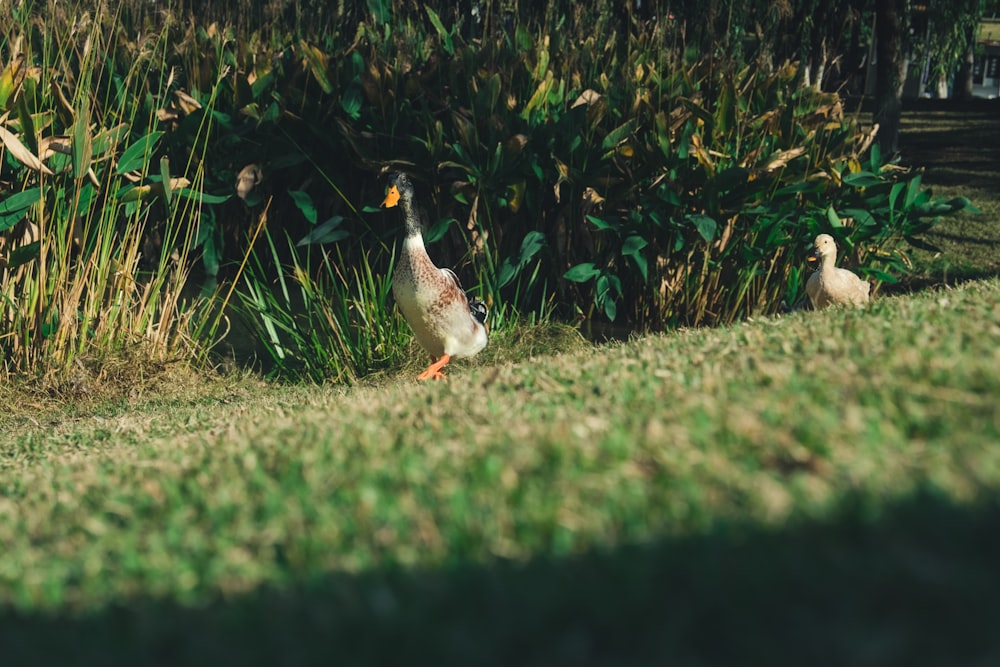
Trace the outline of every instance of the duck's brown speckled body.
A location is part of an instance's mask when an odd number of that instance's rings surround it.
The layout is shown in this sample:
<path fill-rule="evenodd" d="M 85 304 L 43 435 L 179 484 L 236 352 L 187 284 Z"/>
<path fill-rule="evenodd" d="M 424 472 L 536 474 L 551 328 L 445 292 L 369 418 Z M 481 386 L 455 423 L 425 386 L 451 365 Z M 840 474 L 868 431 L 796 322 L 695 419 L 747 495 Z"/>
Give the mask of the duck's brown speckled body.
<path fill-rule="evenodd" d="M 406 174 L 398 173 L 390 175 L 383 207 L 402 206 L 405 223 L 405 236 L 393 275 L 393 294 L 397 304 L 422 348 L 430 354 L 433 362 L 417 379 L 437 379 L 443 377 L 442 369 L 452 357 L 471 357 L 486 347 L 488 337 L 485 325 L 486 313 L 485 305 L 476 299 L 470 303 L 452 270 L 435 267 L 426 251 L 414 202 L 414 189 Z"/>

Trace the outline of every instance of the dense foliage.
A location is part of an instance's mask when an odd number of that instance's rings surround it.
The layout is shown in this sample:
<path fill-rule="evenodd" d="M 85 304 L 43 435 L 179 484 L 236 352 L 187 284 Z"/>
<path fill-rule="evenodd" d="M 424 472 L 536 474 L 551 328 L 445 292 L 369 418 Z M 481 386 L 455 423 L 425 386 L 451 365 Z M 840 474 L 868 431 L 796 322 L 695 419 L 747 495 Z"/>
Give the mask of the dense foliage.
<path fill-rule="evenodd" d="M 200 23 L 178 14 L 115 4 L 22 3 L 4 6 L 0 39 L 0 126 L 3 138 L 1 231 L 3 235 L 2 344 L 8 371 L 33 369 L 39 360 L 63 367 L 89 348 L 105 351 L 141 344 L 160 356 L 209 345 L 222 329 L 225 305 L 235 297 L 281 371 L 309 366 L 308 374 L 350 377 L 398 357 L 405 336 L 388 301 L 388 276 L 400 220 L 377 210 L 386 169 L 403 169 L 415 176 L 432 254 L 492 304 L 494 328 L 521 316 L 599 317 L 653 327 L 728 322 L 753 313 L 773 313 L 801 297 L 803 249 L 819 230 L 836 234 L 851 265 L 879 281 L 905 270 L 906 250 L 938 215 L 962 208 L 966 202 L 937 202 L 920 186 L 918 173 L 882 162 L 866 129 L 836 95 L 803 85 L 801 68 L 761 58 L 751 63 L 686 50 L 675 23 L 554 3 L 531 15 L 472 2 L 470 14 L 427 5 L 370 1 L 364 10 L 334 6 L 307 26 L 297 14 L 289 19 L 298 33 L 281 33 L 281 22 L 252 30 L 238 23 Z M 223 305 L 180 299 L 192 269 L 209 290 L 222 278 Z"/>

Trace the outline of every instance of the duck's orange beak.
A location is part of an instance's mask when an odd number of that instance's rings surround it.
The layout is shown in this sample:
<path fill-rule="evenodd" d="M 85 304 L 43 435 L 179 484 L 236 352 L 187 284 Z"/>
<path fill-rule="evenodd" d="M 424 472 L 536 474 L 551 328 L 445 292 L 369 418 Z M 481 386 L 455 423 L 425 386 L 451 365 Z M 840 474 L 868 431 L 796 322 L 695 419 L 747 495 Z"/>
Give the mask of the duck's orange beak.
<path fill-rule="evenodd" d="M 813 248 L 811 252 L 807 256 L 806 261 L 808 266 L 815 267 L 819 265 L 820 259 L 820 255 L 817 248 Z"/>
<path fill-rule="evenodd" d="M 397 205 L 400 198 L 400 194 L 398 189 L 395 185 L 391 185 L 388 189 L 385 197 L 382 203 L 382 207 L 387 208 L 393 207 Z"/>

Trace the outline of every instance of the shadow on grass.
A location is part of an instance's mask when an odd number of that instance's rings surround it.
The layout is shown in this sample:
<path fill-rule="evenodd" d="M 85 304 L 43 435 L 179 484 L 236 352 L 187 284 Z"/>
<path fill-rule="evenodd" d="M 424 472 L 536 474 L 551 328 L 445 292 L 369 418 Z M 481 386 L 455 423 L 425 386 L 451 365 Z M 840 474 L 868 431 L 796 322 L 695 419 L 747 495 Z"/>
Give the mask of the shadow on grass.
<path fill-rule="evenodd" d="M 1000 102 L 977 100 L 963 103 L 955 101 L 915 100 L 908 103 L 904 108 L 903 131 L 900 139 L 903 164 L 927 168 L 926 181 L 936 186 L 973 188 L 992 193 L 996 191 L 997 177 L 1000 172 Z"/>
<path fill-rule="evenodd" d="M 568 558 L 542 558 L 521 564 L 499 562 L 428 571 L 390 570 L 360 575 L 326 575 L 288 590 L 262 590 L 200 608 L 187 608 L 170 601 L 142 600 L 79 618 L 0 611 L 0 649 L 3 665 L 299 665 L 303 664 L 494 665 L 993 665 L 1000 661 L 1000 503 L 963 506 L 928 493 L 877 511 L 877 502 L 857 499 L 828 522 L 804 522 L 779 529 L 728 528 L 711 535 L 671 539 Z"/>
<path fill-rule="evenodd" d="M 993 270 L 983 270 L 966 267 L 933 267 L 925 273 L 905 276 L 898 283 L 883 283 L 879 288 L 876 298 L 901 295 L 932 289 L 943 288 L 956 288 L 967 282 L 987 280 L 1000 277 L 1000 272 Z"/>

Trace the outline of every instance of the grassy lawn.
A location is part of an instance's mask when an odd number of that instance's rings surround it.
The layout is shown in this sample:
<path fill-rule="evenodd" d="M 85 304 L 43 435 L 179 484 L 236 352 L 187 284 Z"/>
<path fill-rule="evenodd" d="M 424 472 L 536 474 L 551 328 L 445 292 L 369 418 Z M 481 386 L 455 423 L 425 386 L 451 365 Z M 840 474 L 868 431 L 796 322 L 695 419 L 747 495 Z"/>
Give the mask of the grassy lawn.
<path fill-rule="evenodd" d="M 652 663 L 671 658 L 709 663 L 985 664 L 1000 657 L 995 635 L 1000 553 L 1000 419 L 1000 282 L 990 281 L 911 297 L 882 299 L 866 312 L 809 312 L 722 329 L 689 331 L 517 362 L 457 369 L 449 382 L 424 386 L 405 380 L 360 387 L 268 387 L 232 378 L 34 426 L 24 422 L 0 438 L 0 600 L 0 640 L 7 664 L 217 664 L 224 656 L 246 664 L 301 663 L 339 656 L 360 661 L 496 664 Z"/>
<path fill-rule="evenodd" d="M 985 213 L 949 221 L 939 232 L 943 253 L 922 260 L 927 282 L 948 287 L 879 299 L 864 311 L 801 312 L 717 329 L 686 330 L 593 348 L 561 328 L 526 330 L 493 344 L 475 363 L 456 364 L 447 383 L 416 384 L 412 367 L 350 387 L 264 384 L 248 374 L 197 377 L 180 368 L 125 365 L 51 395 L 35 387 L 0 387 L 7 409 L 0 418 L 0 665 L 348 664 L 563 665 L 663 664 L 710 665 L 1000 665 L 1000 444 L 1000 279 L 954 282 L 959 268 L 973 273 L 996 261 L 997 205 L 987 183 L 950 182 L 929 166 L 926 181 L 971 197 Z M 979 259 L 946 242 L 948 234 L 995 244 Z M 111 373 L 131 378 L 118 393 L 97 390 Z"/>
<path fill-rule="evenodd" d="M 902 128 L 902 163 L 925 166 L 924 183 L 933 186 L 936 195 L 968 197 L 982 213 L 948 217 L 938 228 L 927 235 L 927 240 L 941 249 L 941 253 L 915 252 L 915 258 L 920 269 L 909 287 L 949 284 L 959 280 L 1000 275 L 1000 120 L 1000 103 L 979 101 L 964 106 L 925 101 L 904 112 Z"/>

